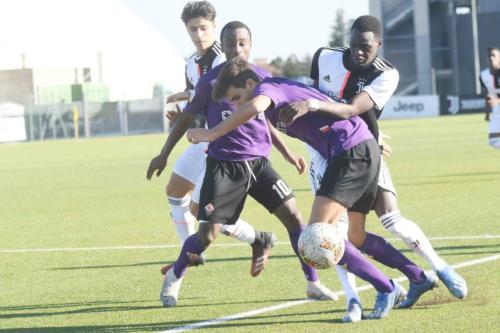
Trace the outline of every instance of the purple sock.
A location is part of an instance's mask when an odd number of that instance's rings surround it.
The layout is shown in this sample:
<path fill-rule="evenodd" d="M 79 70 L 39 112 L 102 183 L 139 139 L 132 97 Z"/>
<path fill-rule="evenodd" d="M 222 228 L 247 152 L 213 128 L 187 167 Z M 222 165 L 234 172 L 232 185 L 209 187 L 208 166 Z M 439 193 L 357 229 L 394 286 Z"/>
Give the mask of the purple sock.
<path fill-rule="evenodd" d="M 305 226 L 301 225 L 301 228 L 297 230 L 288 231 L 290 241 L 294 251 L 299 259 L 304 273 L 307 280 L 310 281 L 314 281 L 312 282 L 318 281 L 318 277 L 316 269 L 306 264 L 301 258 L 298 251 L 298 240 L 299 238 L 301 233 L 305 227 Z"/>
<path fill-rule="evenodd" d="M 367 236 L 360 249 L 362 251 L 377 261 L 389 267 L 397 269 L 401 272 L 413 283 L 421 283 L 426 279 L 424 271 L 406 257 L 381 237 L 367 232 Z"/>
<path fill-rule="evenodd" d="M 338 264 L 344 266 L 350 272 L 373 285 L 376 290 L 381 293 L 388 293 L 393 291 L 394 287 L 391 281 L 374 265 L 357 250 L 349 241 L 345 240 L 345 250 L 343 256 Z"/>
<path fill-rule="evenodd" d="M 187 238 L 184 243 L 178 258 L 173 267 L 175 276 L 178 278 L 182 277 L 184 275 L 186 270 L 189 263 L 189 258 L 187 252 L 200 255 L 204 251 L 201 245 L 201 241 L 196 233 Z"/>

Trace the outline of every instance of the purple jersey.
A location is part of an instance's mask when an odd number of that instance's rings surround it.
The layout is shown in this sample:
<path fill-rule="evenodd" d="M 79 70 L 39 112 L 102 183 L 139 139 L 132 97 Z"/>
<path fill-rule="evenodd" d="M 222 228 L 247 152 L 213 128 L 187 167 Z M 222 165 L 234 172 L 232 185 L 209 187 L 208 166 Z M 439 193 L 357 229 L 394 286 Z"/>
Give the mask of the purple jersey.
<path fill-rule="evenodd" d="M 274 105 L 265 112 L 266 116 L 277 129 L 308 144 L 317 150 L 327 160 L 351 148 L 356 145 L 373 137 L 364 121 L 358 117 L 353 117 L 348 120 L 336 120 L 331 117 L 326 116 L 316 112 L 310 112 L 298 118 L 289 126 L 279 121 L 279 117 L 280 109 L 293 102 L 300 101 L 312 98 L 323 101 L 332 101 L 329 97 L 314 88 L 301 83 L 282 78 L 267 78 L 258 84 L 254 92 L 254 96 L 263 95 L 268 97 L 272 100 Z"/>
<path fill-rule="evenodd" d="M 229 132 L 223 136 L 209 143 L 208 150 L 208 156 L 218 160 L 235 161 L 251 160 L 268 156 L 271 149 L 271 139 L 266 119 L 264 115 L 260 115 Z M 236 109 L 236 105 L 232 103 L 213 101 L 211 97 L 212 91 L 219 73 L 224 64 L 221 64 L 210 71 L 201 77 L 197 84 L 194 97 L 192 101 L 188 103 L 184 111 L 207 116 L 207 128 L 212 128 L 230 116 Z M 271 74 L 261 68 L 252 65 L 252 69 L 256 72 L 259 77 L 263 79 L 271 76 Z"/>

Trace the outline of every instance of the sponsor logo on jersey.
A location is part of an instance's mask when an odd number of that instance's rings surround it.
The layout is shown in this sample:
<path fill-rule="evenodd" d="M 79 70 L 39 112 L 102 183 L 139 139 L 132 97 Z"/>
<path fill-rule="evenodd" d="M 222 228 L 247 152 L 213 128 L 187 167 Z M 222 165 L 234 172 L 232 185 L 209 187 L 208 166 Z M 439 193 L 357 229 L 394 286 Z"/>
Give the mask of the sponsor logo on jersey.
<path fill-rule="evenodd" d="M 329 74 L 328 74 L 324 76 L 323 79 L 325 81 L 331 83 L 331 79 Z"/>
<path fill-rule="evenodd" d="M 205 212 L 205 213 L 207 217 L 211 215 L 213 213 L 214 209 L 214 207 L 212 203 L 207 204 L 204 208 Z"/>
<path fill-rule="evenodd" d="M 225 110 L 221 112 L 221 116 L 223 120 L 225 120 L 231 116 L 232 112 L 229 110 Z"/>
<path fill-rule="evenodd" d="M 283 133 L 287 133 L 287 126 L 285 122 L 278 121 L 276 124 L 276 129 L 281 132 Z"/>

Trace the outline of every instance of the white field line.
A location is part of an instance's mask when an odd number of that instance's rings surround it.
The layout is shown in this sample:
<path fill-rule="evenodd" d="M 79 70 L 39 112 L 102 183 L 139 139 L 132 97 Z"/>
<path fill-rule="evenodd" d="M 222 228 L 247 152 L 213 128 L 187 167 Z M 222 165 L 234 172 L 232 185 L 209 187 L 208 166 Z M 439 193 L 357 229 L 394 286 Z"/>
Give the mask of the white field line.
<path fill-rule="evenodd" d="M 161 249 L 180 248 L 180 245 L 174 244 L 168 244 L 164 245 L 143 245 L 121 246 L 96 247 L 54 248 L 13 249 L 0 249 L 0 253 L 32 253 L 55 252 L 72 252 L 95 251 L 129 250 L 154 249 Z M 468 240 L 491 239 L 499 239 L 500 235 L 477 235 L 473 236 L 459 236 L 429 237 L 428 239 L 432 241 L 451 240 Z M 249 246 L 245 243 L 225 243 L 221 244 L 214 244 L 210 247 L 230 247 Z M 275 245 L 288 245 L 291 243 L 282 241 L 284 242 L 276 242 Z M 400 241 L 400 238 L 386 238 L 390 241 Z"/>
<path fill-rule="evenodd" d="M 210 326 L 217 325 L 228 321 L 247 318 L 271 311 L 274 311 L 292 307 L 316 301 L 311 299 L 306 299 L 299 301 L 293 301 L 279 304 L 272 306 L 254 310 L 232 315 L 210 320 L 190 324 L 176 328 L 158 332 L 161 333 L 176 333 L 189 331 L 200 328 Z M 461 268 L 475 265 L 497 260 L 500 259 L 500 254 L 467 261 L 453 265 L 454 268 Z M 370 285 L 364 285 L 357 288 L 358 292 L 374 288 Z M 394 280 L 400 282 L 406 280 L 406 277 L 402 276 Z M 339 296 L 344 295 L 344 291 L 339 291 L 335 293 Z"/>

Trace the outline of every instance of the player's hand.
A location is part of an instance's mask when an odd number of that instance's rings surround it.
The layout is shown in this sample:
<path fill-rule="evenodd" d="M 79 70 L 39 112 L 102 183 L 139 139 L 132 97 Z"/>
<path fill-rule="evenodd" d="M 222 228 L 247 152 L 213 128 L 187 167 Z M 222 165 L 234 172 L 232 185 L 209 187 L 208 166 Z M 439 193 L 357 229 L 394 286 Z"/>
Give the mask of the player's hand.
<path fill-rule="evenodd" d="M 498 101 L 499 99 L 489 96 L 487 96 L 486 99 L 486 105 L 491 109 L 495 108 L 499 103 Z"/>
<path fill-rule="evenodd" d="M 171 110 L 167 111 L 165 115 L 166 117 L 169 121 L 172 126 L 175 123 L 182 112 L 182 111 L 179 106 L 179 105 L 176 104 L 176 110 Z"/>
<path fill-rule="evenodd" d="M 211 141 L 211 134 L 210 130 L 203 128 L 196 128 L 194 129 L 190 129 L 186 132 L 186 136 L 189 142 L 195 144 L 199 143 L 200 142 L 207 142 Z"/>
<path fill-rule="evenodd" d="M 307 165 L 305 159 L 301 156 L 300 156 L 293 154 L 289 154 L 291 155 L 284 158 L 291 164 L 295 166 L 300 176 L 301 175 L 307 170 Z"/>
<path fill-rule="evenodd" d="M 385 140 L 391 139 L 391 137 L 387 135 L 380 133 L 381 137 L 380 144 L 383 156 L 388 157 L 392 155 L 392 148 L 387 143 Z"/>
<path fill-rule="evenodd" d="M 147 170 L 147 180 L 151 180 L 152 176 L 156 170 L 156 176 L 159 177 L 165 168 L 167 164 L 167 158 L 161 154 L 159 154 L 151 160 L 149 166 Z"/>
<path fill-rule="evenodd" d="M 296 119 L 304 115 L 309 112 L 309 104 L 307 100 L 303 101 L 291 103 L 287 106 L 281 109 L 279 115 L 279 120 L 287 125 L 289 125 L 293 123 Z"/>
<path fill-rule="evenodd" d="M 182 92 L 176 93 L 168 96 L 166 100 L 167 105 L 169 103 L 171 103 L 178 102 L 188 100 L 190 95 L 189 91 L 184 91 Z"/>

